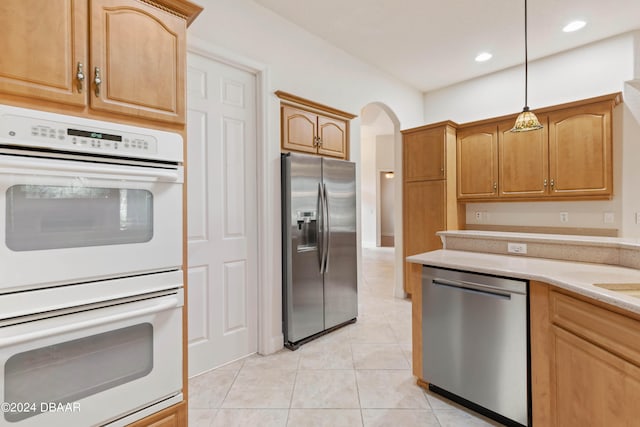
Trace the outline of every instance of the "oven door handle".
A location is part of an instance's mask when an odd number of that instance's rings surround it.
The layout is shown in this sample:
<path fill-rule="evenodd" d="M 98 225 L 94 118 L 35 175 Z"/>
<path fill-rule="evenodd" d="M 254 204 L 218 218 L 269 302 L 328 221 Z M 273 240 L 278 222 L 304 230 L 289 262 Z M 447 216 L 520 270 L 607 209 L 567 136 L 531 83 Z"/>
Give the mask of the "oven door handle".
<path fill-rule="evenodd" d="M 179 293 L 175 295 L 162 297 L 154 301 L 153 300 L 140 301 L 142 307 L 135 309 L 125 311 L 120 313 L 97 317 L 62 326 L 41 329 L 37 331 L 26 333 L 21 333 L 14 336 L 0 338 L 0 348 L 15 345 L 48 337 L 76 331 L 143 316 L 160 312 L 183 306 L 182 294 Z M 149 301 L 153 302 L 149 305 Z"/>
<path fill-rule="evenodd" d="M 114 166 L 107 166 L 95 163 L 87 164 L 65 160 L 59 160 L 53 161 L 45 159 L 11 158 L 0 156 L 0 168 L 15 168 L 14 170 L 4 171 L 2 173 L 32 174 L 33 170 L 49 172 L 57 172 L 76 173 L 96 175 L 116 175 L 120 177 L 141 177 L 155 179 L 159 181 L 176 182 L 181 181 L 181 176 L 179 169 L 171 170 L 147 167 L 127 166 L 116 165 Z"/>

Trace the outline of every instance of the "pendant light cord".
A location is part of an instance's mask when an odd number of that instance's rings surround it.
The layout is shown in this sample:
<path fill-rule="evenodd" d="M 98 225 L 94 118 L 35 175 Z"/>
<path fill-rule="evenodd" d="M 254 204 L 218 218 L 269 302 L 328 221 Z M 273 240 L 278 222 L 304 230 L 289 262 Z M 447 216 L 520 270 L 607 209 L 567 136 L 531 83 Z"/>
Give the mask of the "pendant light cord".
<path fill-rule="evenodd" d="M 524 0 L 525 21 L 524 25 L 525 33 L 525 110 L 528 110 L 528 98 L 527 94 L 528 82 L 528 63 L 527 30 L 527 0 Z"/>

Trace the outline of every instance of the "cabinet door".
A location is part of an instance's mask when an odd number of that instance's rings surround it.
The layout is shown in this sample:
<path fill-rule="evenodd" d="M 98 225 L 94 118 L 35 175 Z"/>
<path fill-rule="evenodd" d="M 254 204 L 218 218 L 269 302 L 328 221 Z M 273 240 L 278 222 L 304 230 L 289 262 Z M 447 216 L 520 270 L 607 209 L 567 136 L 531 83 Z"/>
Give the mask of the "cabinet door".
<path fill-rule="evenodd" d="M 551 399 L 555 425 L 564 427 L 601 426 L 635 426 L 640 418 L 640 368 L 615 355 L 572 334 L 554 325 L 552 329 L 551 380 Z"/>
<path fill-rule="evenodd" d="M 90 104 L 94 109 L 167 122 L 185 123 L 185 72 L 186 50 L 186 23 L 184 19 L 140 1 L 132 0 L 91 0 L 91 69 L 87 73 L 92 78 Z M 102 83 L 97 86 L 95 78 L 98 69 Z M 243 103 L 242 95 L 238 93 L 238 102 Z"/>
<path fill-rule="evenodd" d="M 281 107 L 282 129 L 282 148 L 284 152 L 290 150 L 311 153 L 317 153 L 317 150 L 315 141 L 318 134 L 317 129 L 317 115 L 306 111 L 289 106 L 284 105 Z"/>
<path fill-rule="evenodd" d="M 458 199 L 464 199 L 497 198 L 498 175 L 497 126 L 489 125 L 464 129 L 458 132 L 457 141 L 457 171 Z"/>
<path fill-rule="evenodd" d="M 10 94 L 75 105 L 85 105 L 86 80 L 80 87 L 76 79 L 79 63 L 87 76 L 87 0 L 1 0 L 0 6 L 0 92 Z"/>
<path fill-rule="evenodd" d="M 549 115 L 549 151 L 550 173 L 550 190 L 552 196 L 593 196 L 597 195 L 610 196 L 612 192 L 612 156 L 611 105 L 609 101 L 561 111 Z"/>
<path fill-rule="evenodd" d="M 322 155 L 330 156 L 343 159 L 347 159 L 347 133 L 348 131 L 347 122 L 343 120 L 331 118 L 320 115 L 318 117 L 318 134 L 319 140 L 318 153 Z"/>
<path fill-rule="evenodd" d="M 509 132 L 513 125 L 513 120 L 503 122 L 498 125 L 498 137 L 499 193 L 500 197 L 538 197 L 543 196 L 547 193 L 548 183 L 548 134 L 546 122 L 546 117 L 540 116 L 539 119 L 545 128 L 533 131 L 523 132 Z"/>
<path fill-rule="evenodd" d="M 404 185 L 403 200 L 403 214 L 404 257 L 442 248 L 442 243 L 436 232 L 446 230 L 446 211 L 445 180 L 435 181 L 409 182 Z M 405 263 L 405 292 L 412 293 L 412 289 L 420 283 L 420 275 L 410 274 L 417 264 Z"/>
<path fill-rule="evenodd" d="M 404 179 L 407 181 L 420 180 L 438 180 L 445 179 L 445 142 L 446 132 L 444 127 L 433 128 L 403 135 L 403 167 Z"/>

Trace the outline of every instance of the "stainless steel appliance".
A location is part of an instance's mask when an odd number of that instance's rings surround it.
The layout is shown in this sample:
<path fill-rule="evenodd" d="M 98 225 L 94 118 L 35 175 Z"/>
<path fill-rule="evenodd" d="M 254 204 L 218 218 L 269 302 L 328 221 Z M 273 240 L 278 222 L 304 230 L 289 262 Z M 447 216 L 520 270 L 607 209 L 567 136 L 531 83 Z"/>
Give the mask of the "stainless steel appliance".
<path fill-rule="evenodd" d="M 313 338 L 348 323 L 356 322 L 357 313 L 357 273 L 355 164 L 351 162 L 299 154 L 290 153 L 282 155 L 281 171 L 282 175 L 283 285 L 283 329 L 286 347 L 293 349 Z"/>
<path fill-rule="evenodd" d="M 3 403 L 0 426 L 24 427 L 50 425 L 81 427 L 102 425 L 123 426 L 182 401 L 182 336 L 183 302 L 182 241 L 183 143 L 179 134 L 0 105 L 0 329 L 0 393 Z"/>
<path fill-rule="evenodd" d="M 530 425 L 530 402 L 528 334 L 528 282 L 480 274 L 423 266 L 423 376 L 430 389 L 507 425 Z"/>

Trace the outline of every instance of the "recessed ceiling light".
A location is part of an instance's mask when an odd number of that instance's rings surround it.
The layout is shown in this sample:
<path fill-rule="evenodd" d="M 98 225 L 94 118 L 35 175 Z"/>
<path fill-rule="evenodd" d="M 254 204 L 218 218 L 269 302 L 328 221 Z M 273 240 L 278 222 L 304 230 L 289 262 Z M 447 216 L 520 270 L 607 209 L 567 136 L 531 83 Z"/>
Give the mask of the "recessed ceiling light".
<path fill-rule="evenodd" d="M 475 61 L 479 62 L 483 62 L 487 61 L 492 58 L 492 54 L 491 54 L 487 52 L 482 52 L 475 57 Z"/>
<path fill-rule="evenodd" d="M 564 32 L 571 32 L 576 31 L 582 28 L 586 25 L 586 22 L 578 20 L 570 22 L 563 29 Z"/>

